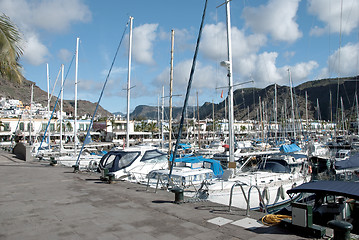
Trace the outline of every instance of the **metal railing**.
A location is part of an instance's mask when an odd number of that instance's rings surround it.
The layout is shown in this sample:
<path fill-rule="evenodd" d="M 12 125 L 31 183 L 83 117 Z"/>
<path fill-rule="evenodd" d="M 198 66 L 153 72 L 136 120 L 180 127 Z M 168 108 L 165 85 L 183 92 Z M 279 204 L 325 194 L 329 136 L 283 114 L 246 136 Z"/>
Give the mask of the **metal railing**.
<path fill-rule="evenodd" d="M 248 198 L 243 188 L 243 186 L 247 184 L 245 184 L 241 182 L 235 182 L 231 188 L 228 211 L 232 211 L 231 210 L 233 195 L 234 188 L 237 186 L 240 186 L 243 196 L 247 204 L 246 213 L 247 216 L 249 216 L 250 204 L 250 199 L 251 191 L 253 188 L 257 189 L 260 200 L 260 205 L 261 203 L 264 207 L 266 213 L 268 213 L 267 207 L 266 204 L 265 204 L 259 189 L 258 186 L 254 185 L 250 186 L 249 190 L 248 191 Z"/>

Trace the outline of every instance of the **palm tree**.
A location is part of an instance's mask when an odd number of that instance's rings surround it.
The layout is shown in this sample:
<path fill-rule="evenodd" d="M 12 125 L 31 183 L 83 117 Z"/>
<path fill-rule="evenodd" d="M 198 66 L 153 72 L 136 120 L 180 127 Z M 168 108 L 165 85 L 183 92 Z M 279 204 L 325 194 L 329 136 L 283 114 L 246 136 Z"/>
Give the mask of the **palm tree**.
<path fill-rule="evenodd" d="M 23 50 L 20 45 L 21 39 L 20 33 L 15 25 L 11 21 L 9 17 L 4 14 L 0 16 L 0 73 L 3 77 L 8 79 L 12 81 L 21 82 L 23 78 L 22 74 L 20 70 L 21 66 L 18 61 L 19 61 L 20 57 L 23 53 Z"/>

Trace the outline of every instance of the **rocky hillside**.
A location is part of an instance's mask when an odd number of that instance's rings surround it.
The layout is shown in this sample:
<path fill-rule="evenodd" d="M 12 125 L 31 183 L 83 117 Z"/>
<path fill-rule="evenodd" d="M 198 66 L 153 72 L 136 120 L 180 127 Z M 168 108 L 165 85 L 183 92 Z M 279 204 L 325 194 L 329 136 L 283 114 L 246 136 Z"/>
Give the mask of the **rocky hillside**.
<path fill-rule="evenodd" d="M 309 81 L 293 88 L 293 99 L 296 118 L 306 118 L 306 100 L 305 95 L 307 91 L 308 119 L 335 120 L 336 116 L 338 112 L 341 120 L 341 98 L 346 119 L 355 117 L 355 94 L 358 89 L 358 84 L 359 76 L 356 77 L 338 78 Z M 234 93 L 234 114 L 236 120 L 257 119 L 260 110 L 259 105 L 259 99 L 262 101 L 261 110 L 264 111 L 266 119 L 274 119 L 274 111 L 275 85 L 270 85 L 263 89 L 255 88 L 251 88 L 237 89 Z M 277 85 L 277 105 L 278 121 L 284 118 L 288 118 L 291 114 L 292 109 L 291 102 L 290 87 Z M 212 118 L 213 108 L 214 106 L 215 119 L 225 118 L 225 100 L 217 104 L 205 103 L 200 107 L 200 119 Z M 148 118 L 157 119 L 157 107 L 152 106 L 140 105 L 133 112 L 131 117 L 141 119 Z M 177 107 L 173 109 L 173 119 L 180 119 L 181 107 Z M 192 118 L 193 108 L 191 105 L 188 109 L 188 116 Z M 165 110 L 165 119 L 168 119 L 169 114 L 168 107 Z"/>
<path fill-rule="evenodd" d="M 22 101 L 24 105 L 29 105 L 31 98 L 31 85 L 34 84 L 34 102 L 42 104 L 43 106 L 47 106 L 47 93 L 38 87 L 35 83 L 28 80 L 24 79 L 21 84 L 12 82 L 4 79 L 0 77 L 0 97 L 5 97 L 8 99 L 17 99 Z M 87 115 L 92 116 L 95 110 L 96 104 L 85 100 L 78 100 L 78 116 Z M 64 106 L 63 104 L 64 111 L 69 114 L 73 114 L 75 105 L 74 100 L 64 100 Z M 100 117 L 111 116 L 112 114 L 100 106 L 96 114 Z M 53 108 L 55 104 L 57 97 L 55 96 L 51 101 L 51 108 Z M 59 106 L 56 108 L 59 109 Z"/>
<path fill-rule="evenodd" d="M 326 79 L 309 81 L 293 88 L 293 98 L 296 118 L 306 118 L 306 100 L 305 95 L 307 92 L 308 119 L 335 120 L 337 113 L 341 115 L 337 118 L 341 119 L 342 102 L 346 119 L 354 119 L 356 112 L 355 99 L 355 95 L 358 89 L 358 84 L 359 76 L 354 77 Z M 270 85 L 263 89 L 255 88 L 251 88 L 237 89 L 234 93 L 234 111 L 236 120 L 257 119 L 260 111 L 259 103 L 259 99 L 262 101 L 261 109 L 265 114 L 265 118 L 270 119 L 274 119 L 274 107 L 275 85 Z M 21 84 L 13 83 L 5 80 L 0 77 L 0 97 L 5 97 L 11 99 L 19 99 L 25 104 L 29 104 L 30 100 L 32 82 L 25 79 Z M 277 85 L 277 103 L 278 121 L 291 116 L 292 109 L 291 104 L 290 87 Z M 215 119 L 225 118 L 225 100 L 216 104 L 204 103 L 200 108 L 200 119 L 211 118 L 214 106 Z M 158 113 L 158 106 L 138 105 L 131 114 L 131 119 L 157 119 Z M 84 100 L 78 100 L 78 116 L 86 115 L 92 115 L 97 104 Z M 45 106 L 47 105 L 47 93 L 34 84 L 34 101 Z M 74 112 L 74 100 L 64 100 L 64 111 L 70 114 Z M 182 112 L 182 107 L 173 107 L 173 119 L 179 119 Z M 99 106 L 98 114 L 102 117 L 113 115 Z M 193 117 L 193 106 L 189 106 L 187 110 L 187 117 Z M 169 115 L 169 110 L 166 106 L 164 119 L 168 119 Z M 56 98 L 55 96 L 51 103 L 52 108 L 54 106 Z"/>

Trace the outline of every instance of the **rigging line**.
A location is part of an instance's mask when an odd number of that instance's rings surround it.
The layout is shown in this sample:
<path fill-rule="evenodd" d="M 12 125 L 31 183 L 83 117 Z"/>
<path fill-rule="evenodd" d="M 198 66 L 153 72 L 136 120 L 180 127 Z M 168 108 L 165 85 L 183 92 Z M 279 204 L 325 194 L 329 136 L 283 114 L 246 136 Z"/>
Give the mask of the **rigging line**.
<path fill-rule="evenodd" d="M 171 178 L 173 167 L 175 161 L 176 155 L 180 141 L 183 126 L 184 122 L 185 110 L 188 104 L 188 99 L 189 99 L 192 82 L 195 69 L 197 56 L 199 48 L 200 38 L 201 40 L 202 31 L 204 23 L 208 0 L 206 0 L 204 8 L 200 27 L 199 31 L 199 35 L 198 35 L 196 47 L 193 59 L 192 66 L 188 83 L 186 95 L 184 103 L 182 110 L 182 112 L 178 134 L 174 151 L 172 155 L 172 159 L 171 163 L 170 170 L 168 177 L 168 181 L 167 185 L 169 185 Z"/>
<path fill-rule="evenodd" d="M 338 57 L 338 71 L 337 82 L 338 80 L 337 89 L 337 98 L 336 115 L 336 123 L 339 123 L 339 110 L 338 112 L 339 106 L 339 93 L 340 71 L 339 73 L 340 65 L 340 55 L 341 45 L 341 41 L 342 33 L 341 35 L 342 25 L 342 17 L 343 1 L 341 0 L 340 19 L 340 29 L 339 40 Z M 336 128 L 335 133 L 335 135 L 337 131 L 337 127 L 334 128 Z"/>
<path fill-rule="evenodd" d="M 49 100 L 51 104 L 51 98 L 52 100 L 54 89 L 55 91 L 56 84 L 58 80 L 59 76 L 61 72 L 61 65 L 56 79 L 54 84 Z"/>
<path fill-rule="evenodd" d="M 37 154 L 38 154 L 40 149 L 41 149 L 42 144 L 46 136 L 47 131 L 49 126 L 54 113 L 59 99 L 60 97 L 61 92 L 63 91 L 63 87 L 61 87 L 58 95 L 52 112 L 45 130 L 44 133 L 42 140 L 38 149 Z M 64 80 L 63 85 L 64 85 L 67 79 L 67 77 L 71 68 L 72 64 L 76 54 L 76 50 L 75 52 L 70 63 L 69 67 Z"/>
<path fill-rule="evenodd" d="M 86 145 L 90 137 L 90 130 L 91 130 L 94 119 L 95 116 L 97 111 L 102 97 L 106 86 L 111 72 L 116 59 L 119 51 L 119 49 L 122 44 L 122 42 L 130 20 L 128 20 L 126 24 L 126 26 L 123 32 L 121 39 L 119 43 L 115 54 L 111 65 L 108 73 L 104 84 L 98 101 L 89 126 L 87 130 L 87 133 L 84 141 L 80 151 L 78 155 L 77 160 L 75 165 L 78 166 L 79 166 L 80 161 L 80 157 L 85 145 Z"/>

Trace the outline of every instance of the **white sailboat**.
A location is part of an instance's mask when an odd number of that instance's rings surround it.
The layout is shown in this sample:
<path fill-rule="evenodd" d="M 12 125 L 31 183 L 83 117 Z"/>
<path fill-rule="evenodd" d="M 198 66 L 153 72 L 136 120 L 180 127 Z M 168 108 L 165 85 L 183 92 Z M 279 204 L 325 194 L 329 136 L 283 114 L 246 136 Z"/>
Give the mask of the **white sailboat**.
<path fill-rule="evenodd" d="M 75 60 L 76 58 L 75 69 L 75 99 L 74 122 L 74 148 L 66 151 L 63 149 L 62 142 L 62 115 L 63 83 L 64 79 L 63 78 L 63 64 L 62 67 L 62 74 L 61 95 L 61 99 L 60 122 L 60 154 L 55 157 L 56 162 L 62 165 L 70 167 L 74 166 L 78 157 L 77 153 L 77 149 L 79 142 L 77 135 L 77 95 L 78 73 L 78 59 L 79 37 L 76 40 L 76 53 Z M 82 155 L 80 156 L 81 160 L 80 162 L 79 169 L 84 169 L 95 170 L 102 156 L 100 155 L 92 154 L 88 151 L 84 151 Z"/>
<path fill-rule="evenodd" d="M 175 177 L 178 179 L 186 179 L 186 181 L 182 181 L 180 187 L 185 189 L 196 184 L 201 184 L 195 196 L 207 197 L 208 200 L 225 205 L 229 205 L 244 209 L 249 208 L 256 209 L 261 206 L 272 209 L 290 201 L 290 197 L 286 194 L 286 190 L 291 189 L 293 186 L 301 184 L 306 181 L 306 177 L 300 172 L 292 172 L 288 165 L 285 161 L 261 161 L 252 156 L 247 156 L 244 164 L 238 167 L 234 160 L 233 103 L 233 94 L 232 71 L 231 42 L 229 0 L 226 0 L 227 26 L 228 60 L 220 63 L 228 68 L 229 86 L 229 159 L 228 168 L 224 170 L 222 178 L 214 178 L 212 174 L 202 173 L 198 170 L 210 170 L 203 161 L 199 161 L 197 167 L 194 168 L 187 165 L 183 166 L 177 165 L 173 168 L 173 172 L 168 174 L 167 179 L 171 179 Z M 154 183 L 161 180 L 159 176 L 163 179 L 166 179 L 164 169 L 151 172 L 152 176 L 157 176 L 158 181 L 148 181 Z M 185 191 L 185 195 L 189 196 L 193 196 L 193 192 Z M 240 186 L 241 190 L 236 191 L 232 191 L 236 186 Z M 252 165 L 258 165 L 253 169 Z M 252 190 L 257 188 L 257 192 Z M 176 185 L 176 182 L 171 183 Z"/>

